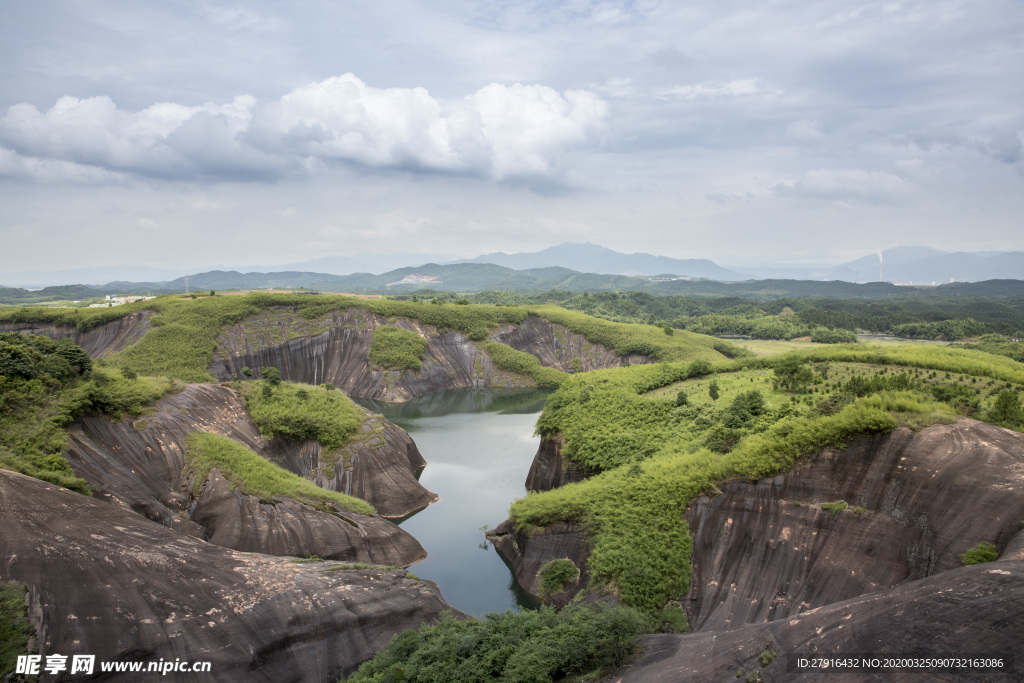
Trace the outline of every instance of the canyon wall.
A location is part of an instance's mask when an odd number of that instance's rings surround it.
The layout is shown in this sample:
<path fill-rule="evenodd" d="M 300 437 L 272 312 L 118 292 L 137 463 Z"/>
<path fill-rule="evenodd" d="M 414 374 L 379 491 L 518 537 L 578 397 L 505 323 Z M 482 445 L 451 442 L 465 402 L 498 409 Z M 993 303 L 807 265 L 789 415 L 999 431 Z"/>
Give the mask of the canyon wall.
<path fill-rule="evenodd" d="M 186 439 L 191 432 L 211 432 L 230 438 L 303 477 L 316 470 L 316 478 L 349 494 L 362 494 L 384 514 L 401 515 L 426 506 L 437 498 L 417 482 L 414 474 L 424 462 L 407 434 L 389 423 L 376 438 L 355 445 L 335 462 L 323 463 L 319 443 L 264 439 L 245 410 L 243 401 L 227 386 L 197 383 L 154 403 L 150 416 L 114 422 L 102 417 L 86 417 L 70 426 L 71 447 L 65 455 L 77 474 L 87 480 L 98 498 L 105 498 L 161 524 L 233 549 L 298 556 L 312 554 L 327 558 L 406 566 L 423 558 L 426 554 L 414 538 L 384 519 L 337 510 L 327 510 L 288 500 L 261 500 L 232 489 L 215 469 L 195 496 L 192 478 L 183 476 Z M 364 427 L 387 421 L 373 416 Z"/>
<path fill-rule="evenodd" d="M 353 569 L 330 562 L 297 562 L 293 559 L 231 550 L 183 534 L 134 514 L 102 496 L 92 498 L 15 473 L 0 469 L 0 517 L 5 523 L 0 539 L 0 579 L 27 586 L 29 617 L 37 630 L 34 645 L 41 654 L 95 654 L 97 661 L 154 662 L 163 661 L 211 662 L 210 673 L 176 673 L 169 678 L 158 673 L 130 674 L 132 681 L 315 681 L 336 681 L 384 647 L 395 634 L 433 620 L 448 608 L 434 583 L 417 579 L 403 570 Z"/>

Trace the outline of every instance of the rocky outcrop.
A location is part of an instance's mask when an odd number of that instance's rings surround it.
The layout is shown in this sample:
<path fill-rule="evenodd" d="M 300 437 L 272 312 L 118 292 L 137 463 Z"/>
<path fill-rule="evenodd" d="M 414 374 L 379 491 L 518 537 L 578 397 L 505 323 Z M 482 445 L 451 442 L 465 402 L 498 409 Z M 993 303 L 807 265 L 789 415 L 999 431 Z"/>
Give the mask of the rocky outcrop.
<path fill-rule="evenodd" d="M 211 373 L 221 381 L 243 376 L 242 370 L 247 367 L 257 373 L 261 367 L 276 367 L 287 380 L 311 384 L 330 383 L 352 396 L 387 401 L 405 401 L 417 396 L 453 388 L 499 387 L 512 388 L 533 385 L 531 380 L 496 369 L 487 353 L 459 332 L 440 330 L 412 319 L 388 319 L 359 308 L 332 313 L 322 321 L 306 321 L 285 310 L 272 310 L 231 327 L 219 338 Z M 579 358 L 582 370 L 619 365 L 624 361 L 612 353 L 540 318 L 531 317 L 519 326 L 505 325 L 493 334 L 493 339 L 535 355 L 545 364 L 571 371 L 573 358 Z M 385 371 L 372 368 L 367 359 L 374 330 L 385 323 L 415 332 L 429 342 L 420 371 Z M 638 356 L 627 359 L 632 363 L 648 362 L 645 357 Z"/>
<path fill-rule="evenodd" d="M 978 421 L 961 420 L 952 425 L 936 425 L 915 433 L 905 429 L 852 442 L 845 451 L 825 450 L 786 473 L 753 483 L 732 482 L 722 486 L 722 495 L 698 499 L 686 513 L 694 539 L 692 588 L 684 603 L 692 629 L 714 631 L 790 617 L 804 611 L 961 567 L 959 555 L 984 540 L 1002 547 L 1020 530 L 1024 514 L 1024 435 Z M 820 505 L 844 500 L 847 509 L 831 511 Z"/>
<path fill-rule="evenodd" d="M 544 565 L 555 559 L 570 559 L 580 570 L 580 577 L 576 582 L 566 587 L 564 592 L 544 598 L 550 603 L 561 606 L 566 604 L 589 583 L 589 574 L 587 563 L 590 548 L 584 530 L 581 525 L 562 523 L 553 524 L 535 533 L 516 531 L 509 519 L 497 527 L 486 532 L 486 537 L 510 566 L 517 582 L 524 591 L 539 600 L 539 572 Z"/>
<path fill-rule="evenodd" d="M 0 516 L 5 526 L 0 538 L 0 582 L 14 581 L 28 587 L 29 617 L 38 632 L 35 646 L 41 654 L 96 654 L 97 661 L 156 662 L 163 661 L 211 662 L 210 673 L 175 673 L 174 681 L 335 681 L 385 646 L 393 635 L 436 618 L 448 608 L 433 583 L 419 580 L 401 570 L 353 570 L 325 562 L 300 563 L 286 558 L 239 552 L 189 537 L 138 516 L 102 498 L 91 498 L 11 472 L 0 470 Z M 131 674 L 131 681 L 170 680 L 160 673 Z"/>
<path fill-rule="evenodd" d="M 31 323 L 0 323 L 0 332 L 19 332 L 43 335 L 55 340 L 70 337 L 94 358 L 103 358 L 122 350 L 138 341 L 150 328 L 150 319 L 153 314 L 149 311 L 141 311 L 101 325 L 84 332 L 73 327 Z"/>
<path fill-rule="evenodd" d="M 561 451 L 563 444 L 559 436 L 542 439 L 531 465 L 526 481 L 526 488 L 531 491 L 547 491 L 569 483 L 581 481 L 589 477 L 594 473 L 585 466 L 561 457 Z"/>
<path fill-rule="evenodd" d="M 638 662 L 617 672 L 611 680 L 641 683 L 725 681 L 729 680 L 798 681 L 839 680 L 854 683 L 873 681 L 1020 681 L 1024 676 L 1020 635 L 1024 630 L 1024 560 L 994 562 L 956 569 L 812 610 L 792 617 L 725 631 L 706 631 L 692 634 L 643 636 L 639 642 L 645 653 Z M 845 657 L 856 654 L 873 656 L 900 655 L 922 659 L 991 654 L 1014 656 L 1013 665 L 1003 670 L 982 671 L 894 668 L 883 670 L 797 670 L 795 659 L 830 656 Z M 763 652 L 771 662 L 766 665 L 759 660 Z"/>
<path fill-rule="evenodd" d="M 231 438 L 270 460 L 307 477 L 315 468 L 317 478 L 355 493 L 373 491 L 368 500 L 395 515 L 423 507 L 437 498 L 417 483 L 415 473 L 423 462 L 407 434 L 393 425 L 345 453 L 351 461 L 331 463 L 335 476 L 327 479 L 318 443 L 294 443 L 261 437 L 238 396 L 229 387 L 199 383 L 155 402 L 151 416 L 115 422 L 99 417 L 87 417 L 69 427 L 71 445 L 66 456 L 76 473 L 87 480 L 98 498 L 109 499 L 158 523 L 233 549 L 296 556 L 312 554 L 327 558 L 406 566 L 426 556 L 421 546 L 409 535 L 383 518 L 358 515 L 339 509 L 322 509 L 287 500 L 260 500 L 233 490 L 215 469 L 195 496 L 193 482 L 183 475 L 186 437 L 193 432 L 212 432 Z M 370 429 L 386 421 L 378 417 L 367 423 Z M 399 440 L 393 446 L 387 441 L 389 434 Z"/>
<path fill-rule="evenodd" d="M 723 484 L 721 495 L 699 498 L 685 514 L 694 539 L 692 588 L 683 603 L 693 630 L 718 631 L 790 617 L 821 606 L 889 588 L 961 566 L 959 555 L 983 540 L 1004 547 L 1024 521 L 1024 435 L 966 418 L 952 425 L 936 425 L 915 433 L 907 429 L 852 441 L 846 450 L 829 449 L 807 458 L 789 472 L 753 483 L 738 481 Z M 554 557 L 586 558 L 587 542 L 581 527 L 558 524 L 528 533 L 516 533 L 508 521 L 488 533 L 524 589 L 535 594 L 539 567 Z M 543 441 L 531 468 L 528 489 L 546 491 L 576 478 L 561 457 L 558 438 Z M 576 590 L 586 588 L 585 575 Z"/>
<path fill-rule="evenodd" d="M 536 356 L 544 366 L 557 368 L 566 372 L 578 372 L 620 366 L 624 364 L 642 364 L 651 362 L 648 357 L 638 354 L 621 357 L 603 346 L 592 343 L 582 336 L 572 332 L 563 326 L 535 316 L 529 316 L 519 325 L 503 325 L 491 336 L 493 340 Z"/>

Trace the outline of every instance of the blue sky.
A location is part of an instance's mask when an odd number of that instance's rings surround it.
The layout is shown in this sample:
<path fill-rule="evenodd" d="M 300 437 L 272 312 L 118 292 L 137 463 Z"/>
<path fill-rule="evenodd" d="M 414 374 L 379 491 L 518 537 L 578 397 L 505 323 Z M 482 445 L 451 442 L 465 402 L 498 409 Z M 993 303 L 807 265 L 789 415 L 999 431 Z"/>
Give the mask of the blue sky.
<path fill-rule="evenodd" d="M 457 0 L 429 2 L 86 2 L 41 0 L 0 6 L 0 272 L 128 263 L 199 270 L 218 265 L 283 264 L 334 255 L 397 252 L 416 260 L 469 257 L 492 251 L 532 251 L 567 241 L 591 241 L 622 251 L 709 258 L 723 264 L 836 263 L 905 243 L 950 250 L 1024 249 L 1024 4 L 1019 1 L 797 2 L 473 2 Z"/>

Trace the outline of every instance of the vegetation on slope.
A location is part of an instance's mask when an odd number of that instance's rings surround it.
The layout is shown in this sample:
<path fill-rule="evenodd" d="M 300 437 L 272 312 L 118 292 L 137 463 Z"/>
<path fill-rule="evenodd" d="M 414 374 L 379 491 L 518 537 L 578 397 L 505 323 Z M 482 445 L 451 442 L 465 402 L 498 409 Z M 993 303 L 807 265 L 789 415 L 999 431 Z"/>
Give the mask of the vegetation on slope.
<path fill-rule="evenodd" d="M 27 617 L 27 607 L 25 603 L 26 589 L 24 585 L 11 583 L 0 585 L 0 680 L 7 680 L 7 676 L 15 671 L 18 656 L 29 654 L 28 644 L 35 635 L 35 631 Z"/>
<path fill-rule="evenodd" d="M 352 437 L 358 433 L 364 421 L 365 414 L 342 392 L 326 386 L 312 386 L 265 379 L 255 382 L 239 383 L 235 385 L 244 398 L 246 408 L 255 423 L 265 437 L 277 436 L 295 441 L 316 440 L 327 450 L 339 449 Z M 270 375 L 271 368 L 263 368 L 264 376 Z"/>
<path fill-rule="evenodd" d="M 108 414 L 112 419 L 141 415 L 144 407 L 177 386 L 172 382 L 151 378 L 139 378 L 94 364 L 85 352 L 69 339 L 56 342 L 46 337 L 26 334 L 0 334 L 0 466 L 83 493 L 90 492 L 87 483 L 75 474 L 62 454 L 70 442 L 63 427 L 86 413 Z"/>
<path fill-rule="evenodd" d="M 555 388 L 561 385 L 564 380 L 569 377 L 569 374 L 554 368 L 542 366 L 537 357 L 525 352 L 519 351 L 500 343 L 488 341 L 483 344 L 484 351 L 490 356 L 495 367 L 501 370 L 532 378 L 538 387 L 545 388 Z"/>
<path fill-rule="evenodd" d="M 445 681 L 478 682 L 482 681 L 539 682 L 561 680 L 586 674 L 595 674 L 619 666 L 636 651 L 635 638 L 650 628 L 649 618 L 634 610 L 602 604 L 575 603 L 558 612 L 549 606 L 521 613 L 490 614 L 484 620 L 459 620 L 449 614 L 436 624 L 398 634 L 386 648 L 347 679 L 351 683 L 380 683 L 403 680 L 411 683 Z"/>
<path fill-rule="evenodd" d="M 713 366 L 699 363 L 670 363 L 597 371 L 571 377 L 548 400 L 537 427 L 543 436 L 562 435 L 563 455 L 599 473 L 586 481 L 526 497 L 512 504 L 511 517 L 523 531 L 561 521 L 584 522 L 590 534 L 592 585 L 616 592 L 624 602 L 652 614 L 689 588 L 691 539 L 682 515 L 691 501 L 731 478 L 757 479 L 789 470 L 799 457 L 827 446 L 842 447 L 851 437 L 907 426 L 916 429 L 967 413 L 1018 429 L 1024 428 L 1019 398 L 1024 386 L 1024 367 L 1008 359 L 979 352 L 945 348 L 867 348 L 859 346 L 826 347 L 769 358 L 745 358 Z"/>
<path fill-rule="evenodd" d="M 374 330 L 368 356 L 370 363 L 377 368 L 387 370 L 409 370 L 417 372 L 421 369 L 421 365 L 428 342 L 415 332 L 400 328 L 387 325 L 381 325 Z"/>
<path fill-rule="evenodd" d="M 240 493 L 256 496 L 262 499 L 288 498 L 315 506 L 334 504 L 358 514 L 375 514 L 374 508 L 364 501 L 344 494 L 324 489 L 264 459 L 241 444 L 221 435 L 197 432 L 189 435 L 186 444 L 185 474 L 195 474 L 193 494 L 198 496 L 202 484 L 207 478 L 211 469 L 216 468 Z"/>
<path fill-rule="evenodd" d="M 443 331 L 458 330 L 474 341 L 485 340 L 491 329 L 503 324 L 519 324 L 531 314 L 540 315 L 622 355 L 639 354 L 662 360 L 701 358 L 741 357 L 749 352 L 725 341 L 688 334 L 666 335 L 662 328 L 645 325 L 619 325 L 550 306 L 524 308 L 357 299 L 348 297 L 304 294 L 251 294 L 243 296 L 202 296 L 195 298 L 173 295 L 108 309 L 15 309 L 0 312 L 0 322 L 25 322 L 69 325 L 82 331 L 141 310 L 152 311 L 151 328 L 138 342 L 108 359 L 116 367 L 129 367 L 140 374 L 173 377 L 190 382 L 213 381 L 209 373 L 219 334 L 224 328 L 273 307 L 291 307 L 298 316 L 315 321 L 334 312 L 358 307 L 384 317 L 414 319 Z M 373 355 L 380 360 L 379 365 L 416 369 L 414 342 L 407 334 L 384 331 Z M 512 357 L 506 354 L 507 364 L 513 364 Z"/>
<path fill-rule="evenodd" d="M 814 292 L 814 283 L 803 283 L 810 287 L 806 298 L 772 298 L 768 300 L 737 296 L 677 295 L 659 296 L 641 291 L 581 293 L 551 291 L 541 294 L 521 294 L 497 291 L 483 292 L 466 297 L 472 302 L 524 306 L 548 304 L 619 322 L 661 324 L 705 334 L 746 335 L 759 339 L 789 339 L 808 336 L 827 330 L 865 331 L 928 339 L 956 340 L 991 333 L 1020 337 L 1024 328 L 1024 298 L 1013 296 L 953 296 L 944 287 L 929 293 L 901 288 L 881 299 L 869 299 L 852 284 L 846 298 L 824 298 Z M 434 293 L 438 298 L 454 294 Z M 827 283 L 818 283 L 821 292 Z"/>

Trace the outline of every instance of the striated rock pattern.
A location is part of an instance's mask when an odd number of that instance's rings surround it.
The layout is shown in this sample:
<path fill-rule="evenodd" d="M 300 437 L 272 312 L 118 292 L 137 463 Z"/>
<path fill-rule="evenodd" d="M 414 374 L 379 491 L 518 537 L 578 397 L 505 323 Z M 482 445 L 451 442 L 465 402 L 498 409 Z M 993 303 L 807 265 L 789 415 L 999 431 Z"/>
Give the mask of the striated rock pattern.
<path fill-rule="evenodd" d="M 103 358 L 124 349 L 138 341 L 150 328 L 149 318 L 153 315 L 149 310 L 131 314 L 123 318 L 109 322 L 82 333 L 74 327 L 29 323 L 0 323 L 0 332 L 21 332 L 42 335 L 58 340 L 69 336 L 93 358 Z"/>
<path fill-rule="evenodd" d="M 526 488 L 531 491 L 547 491 L 567 484 L 584 480 L 594 474 L 585 466 L 563 458 L 561 454 L 562 442 L 559 436 L 542 439 L 530 468 L 526 481 Z"/>
<path fill-rule="evenodd" d="M 963 419 L 952 425 L 937 425 L 915 433 L 907 429 L 856 440 L 844 451 L 829 449 L 810 457 L 789 472 L 753 483 L 736 481 L 722 485 L 722 495 L 695 500 L 685 515 L 694 539 L 692 588 L 683 603 L 693 630 L 719 631 L 778 619 L 959 567 L 959 555 L 983 540 L 1005 547 L 1024 521 L 1024 435 L 978 421 Z M 515 533 L 509 521 L 487 533 L 526 591 L 536 594 L 538 568 L 556 557 L 586 558 L 587 542 L 581 527 L 557 524 L 529 534 Z M 526 485 L 532 490 L 546 490 L 583 477 L 562 460 L 558 438 L 541 442 Z M 834 512 L 820 505 L 844 501 L 847 509 Z M 583 576 L 577 589 L 587 586 Z"/>
<path fill-rule="evenodd" d="M 98 661 L 210 661 L 211 673 L 177 673 L 169 678 L 156 673 L 132 674 L 132 681 L 333 681 L 347 674 L 385 645 L 393 635 L 436 618 L 448 608 L 433 583 L 414 579 L 402 570 L 332 570 L 338 565 L 323 562 L 301 563 L 285 558 L 238 552 L 185 536 L 100 499 L 90 498 L 16 473 L 0 470 L 0 518 L 5 523 L 0 539 L 0 580 L 22 583 L 29 588 L 29 615 L 38 632 L 35 646 L 41 654 L 95 654 Z"/>
<path fill-rule="evenodd" d="M 960 568 L 826 606 L 788 618 L 726 631 L 708 631 L 690 634 L 642 636 L 640 641 L 645 653 L 638 662 L 619 671 L 612 680 L 636 683 L 673 683 L 746 680 L 783 681 L 808 681 L 835 680 L 852 683 L 884 681 L 968 681 L 1015 682 L 1024 680 L 1024 652 L 1019 635 L 1024 631 L 1024 561 L 1014 559 Z M 1001 671 L 981 672 L 895 669 L 883 671 L 798 671 L 791 659 L 797 656 L 854 655 L 908 655 L 920 658 L 987 654 L 1014 655 L 1012 669 Z M 759 658 L 767 649 L 778 654 L 771 663 L 763 666 Z"/>
<path fill-rule="evenodd" d="M 87 417 L 69 427 L 71 446 L 66 456 L 77 474 L 89 481 L 97 498 L 108 498 L 165 526 L 239 550 L 299 556 L 311 553 L 323 557 L 393 565 L 407 566 L 425 557 L 425 551 L 411 536 L 384 519 L 320 509 L 286 500 L 262 501 L 233 490 L 214 470 L 197 498 L 192 496 L 192 479 L 182 477 L 187 434 L 201 430 L 229 437 L 304 477 L 316 467 L 319 479 L 358 492 L 375 491 L 368 501 L 396 514 L 423 507 L 437 498 L 414 479 L 423 461 L 406 433 L 393 425 L 376 438 L 354 446 L 348 471 L 342 462 L 334 466 L 335 476 L 328 481 L 319 462 L 321 454 L 318 443 L 290 443 L 279 439 L 263 440 L 235 392 L 221 385 L 197 384 L 155 402 L 152 416 L 115 422 L 99 417 Z M 393 448 L 387 443 L 388 435 L 400 438 Z"/>
<path fill-rule="evenodd" d="M 416 320 L 400 318 L 391 321 L 361 308 L 332 313 L 325 321 L 306 321 L 286 311 L 274 310 L 232 326 L 220 339 L 210 372 L 221 381 L 242 376 L 242 369 L 248 367 L 257 373 L 261 367 L 275 366 L 287 380 L 312 384 L 330 383 L 352 396 L 387 401 L 402 401 L 433 392 L 456 388 L 497 387 L 512 388 L 531 385 L 533 381 L 495 369 L 489 356 L 459 332 L 441 332 Z M 532 317 L 519 326 L 504 326 L 492 337 L 517 349 L 534 354 L 544 364 L 569 370 L 572 358 L 579 358 L 584 369 L 621 365 L 623 360 L 612 353 L 542 319 Z M 385 323 L 416 332 L 429 342 L 420 371 L 386 371 L 371 368 L 367 359 L 374 329 Z M 638 356 L 628 359 L 633 363 L 649 362 L 645 357 Z"/>
<path fill-rule="evenodd" d="M 553 367 L 567 372 L 584 371 L 621 366 L 625 363 L 632 364 L 643 364 L 651 362 L 648 357 L 638 354 L 621 357 L 600 345 L 591 343 L 584 337 L 570 331 L 563 326 L 535 316 L 529 316 L 520 325 L 503 325 L 490 338 L 518 350 L 527 352 L 536 356 L 544 366 Z M 579 368 L 573 368 L 573 359 L 579 360 Z"/>
<path fill-rule="evenodd" d="M 813 608 L 887 588 L 962 566 L 959 555 L 984 540 L 1002 547 L 1020 530 L 1024 514 L 1024 435 L 978 421 L 961 420 L 952 425 L 936 425 L 915 433 L 905 429 L 852 442 L 846 451 L 826 450 L 786 473 L 754 483 L 733 482 L 723 486 L 721 495 L 697 500 L 686 514 L 694 540 L 692 588 L 685 604 L 692 629 L 717 631 L 747 624 L 785 618 Z M 821 508 L 819 504 L 845 500 L 849 507 L 837 513 Z"/>
<path fill-rule="evenodd" d="M 572 560 L 580 570 L 580 578 L 562 593 L 548 597 L 547 601 L 558 606 L 563 606 L 588 585 L 589 575 L 587 564 L 589 546 L 584 530 L 580 525 L 563 523 L 552 524 L 535 535 L 515 531 L 509 519 L 497 527 L 486 532 L 487 539 L 494 544 L 496 550 L 511 566 L 517 582 L 524 591 L 539 599 L 539 571 L 548 562 L 554 559 L 566 558 Z"/>

